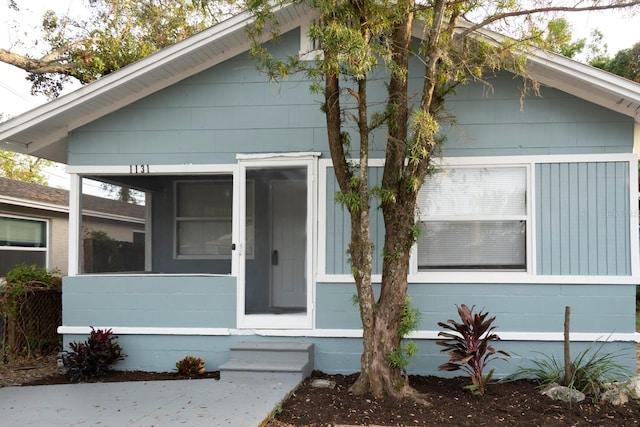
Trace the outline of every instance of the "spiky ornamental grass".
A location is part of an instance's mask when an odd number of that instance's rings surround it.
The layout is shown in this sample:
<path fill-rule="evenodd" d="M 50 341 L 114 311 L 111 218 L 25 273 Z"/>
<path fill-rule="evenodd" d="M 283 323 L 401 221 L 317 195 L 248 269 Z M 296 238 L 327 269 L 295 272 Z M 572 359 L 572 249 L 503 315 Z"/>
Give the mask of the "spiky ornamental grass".
<path fill-rule="evenodd" d="M 526 379 L 534 378 L 539 384 L 539 388 L 543 389 L 554 383 L 562 385 L 597 397 L 603 390 L 606 383 L 629 378 L 631 374 L 629 370 L 617 361 L 623 354 L 603 352 L 603 348 L 606 342 L 594 342 L 576 356 L 572 362 L 572 374 L 569 383 L 565 379 L 565 369 L 562 363 L 553 355 L 540 354 L 540 358 L 531 360 L 533 367 L 519 367 L 514 374 L 510 376 L 508 380 Z"/>

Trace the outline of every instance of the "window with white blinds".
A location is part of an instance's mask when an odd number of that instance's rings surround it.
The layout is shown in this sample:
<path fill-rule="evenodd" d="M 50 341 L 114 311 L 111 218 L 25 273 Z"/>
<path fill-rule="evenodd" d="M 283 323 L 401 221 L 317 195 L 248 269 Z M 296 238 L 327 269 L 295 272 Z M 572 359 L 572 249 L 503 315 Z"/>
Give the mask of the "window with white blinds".
<path fill-rule="evenodd" d="M 418 211 L 421 232 L 418 242 L 418 271 L 441 270 L 526 270 L 527 178 L 527 167 L 458 167 L 441 170 L 426 180 L 419 194 Z"/>

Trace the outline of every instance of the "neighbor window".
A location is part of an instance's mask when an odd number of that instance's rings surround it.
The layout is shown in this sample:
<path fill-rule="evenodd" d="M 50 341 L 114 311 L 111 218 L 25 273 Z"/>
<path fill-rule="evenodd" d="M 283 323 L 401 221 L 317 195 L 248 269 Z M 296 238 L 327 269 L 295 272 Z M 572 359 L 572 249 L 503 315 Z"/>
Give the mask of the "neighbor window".
<path fill-rule="evenodd" d="M 3 276 L 16 265 L 22 263 L 29 265 L 34 264 L 42 267 L 46 267 L 47 254 L 47 221 L 5 216 L 0 216 L 0 275 Z"/>
<path fill-rule="evenodd" d="M 442 169 L 426 180 L 419 194 L 419 224 L 421 231 L 418 242 L 418 271 L 441 270 L 526 270 L 527 190 L 527 167 L 459 167 Z"/>

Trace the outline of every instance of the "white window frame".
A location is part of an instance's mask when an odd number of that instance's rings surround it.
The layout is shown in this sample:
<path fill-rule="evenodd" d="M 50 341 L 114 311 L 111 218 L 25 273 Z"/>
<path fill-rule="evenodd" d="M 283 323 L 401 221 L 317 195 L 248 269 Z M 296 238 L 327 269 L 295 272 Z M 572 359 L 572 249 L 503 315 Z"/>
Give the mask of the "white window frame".
<path fill-rule="evenodd" d="M 50 269 L 50 248 L 51 244 L 50 227 L 50 220 L 45 218 L 39 218 L 0 213 L 0 217 L 14 219 L 36 222 L 40 222 L 45 224 L 45 247 L 12 246 L 0 245 L 0 251 L 14 251 L 37 252 L 45 252 L 45 268 Z"/>
<path fill-rule="evenodd" d="M 173 233 L 174 238 L 173 241 L 174 259 L 203 259 L 232 260 L 231 242 L 229 245 L 229 254 L 208 254 L 204 253 L 194 254 L 180 254 L 178 250 L 179 233 L 178 232 L 180 223 L 212 221 L 230 222 L 230 231 L 233 231 L 233 194 L 230 206 L 229 216 L 219 217 L 212 216 L 194 217 L 178 217 L 179 207 L 178 189 L 181 184 L 189 185 L 190 184 L 223 183 L 229 185 L 233 193 L 233 177 L 222 175 L 225 179 L 215 180 L 204 179 L 202 180 L 195 180 L 191 179 L 177 180 L 173 183 L 174 210 L 173 221 L 174 232 Z"/>
<path fill-rule="evenodd" d="M 177 177 L 181 175 L 186 179 L 191 175 L 232 175 L 234 183 L 234 194 L 237 194 L 238 165 L 234 164 L 146 164 L 143 171 L 134 165 L 67 166 L 66 171 L 70 177 L 69 226 L 69 249 L 68 276 L 82 276 L 81 269 L 82 252 L 81 245 L 82 231 L 81 227 L 82 191 L 82 177 L 90 175 L 97 175 L 106 176 L 111 175 L 118 176 L 143 174 L 149 176 L 168 176 Z M 148 211 L 146 227 L 146 240 L 145 245 L 147 249 L 146 262 L 146 269 L 151 270 L 152 261 L 151 256 L 151 215 L 149 215 L 151 208 L 151 197 L 148 193 L 147 207 Z M 238 257 L 232 255 L 231 262 L 231 276 L 236 276 Z M 233 235 L 232 241 L 237 243 L 237 235 Z M 234 198 L 234 217 L 237 207 Z"/>
<path fill-rule="evenodd" d="M 532 180 L 530 164 L 525 163 L 521 164 L 510 164 L 488 165 L 483 164 L 469 165 L 449 165 L 438 168 L 441 171 L 471 169 L 487 169 L 491 170 L 508 169 L 520 169 L 524 171 L 525 187 L 525 211 L 523 214 L 511 215 L 489 214 L 477 215 L 462 215 L 453 217 L 442 215 L 428 215 L 427 213 L 417 212 L 416 219 L 416 226 L 423 222 L 437 222 L 458 223 L 472 221 L 525 221 L 525 238 L 524 247 L 525 255 L 524 259 L 525 269 L 493 268 L 489 267 L 485 268 L 462 268 L 458 267 L 444 268 L 426 268 L 419 271 L 418 258 L 419 245 L 417 241 L 412 250 L 412 260 L 416 267 L 410 271 L 417 273 L 430 273 L 439 272 L 474 273 L 491 271 L 500 274 L 507 272 L 531 272 L 531 265 L 532 259 L 530 255 L 532 249 L 530 245 L 530 237 L 531 229 L 530 225 L 532 218 L 530 207 L 531 201 L 531 184 Z M 424 184 L 420 191 L 425 190 Z"/>
<path fill-rule="evenodd" d="M 491 283 L 512 281 L 516 283 L 527 282 L 535 275 L 535 233 L 533 221 L 535 187 L 534 186 L 533 174 L 535 163 L 534 158 L 525 157 L 483 158 L 443 158 L 439 166 L 444 169 L 469 168 L 477 168 L 524 167 L 526 178 L 526 212 L 524 220 L 526 221 L 525 234 L 525 260 L 526 266 L 525 270 L 463 270 L 438 270 L 418 271 L 418 247 L 417 242 L 412 248 L 410 263 L 410 269 L 409 282 L 421 283 L 425 282 L 460 283 Z"/>
<path fill-rule="evenodd" d="M 237 188 L 235 193 L 240 195 L 236 201 L 240 219 L 246 217 L 246 203 L 240 203 L 245 193 L 247 179 L 246 174 L 247 169 L 256 168 L 304 167 L 307 172 L 307 215 L 308 221 L 306 227 L 307 236 L 306 249 L 308 257 L 306 268 L 306 282 L 307 290 L 306 313 L 297 314 L 245 314 L 245 284 L 246 270 L 244 248 L 246 225 L 242 227 L 242 221 L 237 221 L 234 225 L 235 235 L 239 236 L 236 244 L 237 274 L 238 280 L 236 318 L 238 329 L 253 329 L 257 330 L 276 329 L 282 332 L 286 330 L 310 330 L 315 328 L 315 305 L 316 261 L 318 255 L 316 251 L 318 212 L 316 205 L 318 197 L 317 183 L 318 165 L 320 153 L 312 152 L 291 152 L 283 153 L 239 154 L 236 157 L 238 161 L 238 178 L 235 184 Z"/>
<path fill-rule="evenodd" d="M 234 174 L 229 174 L 229 179 L 216 181 L 207 179 L 201 180 L 187 179 L 174 181 L 174 190 L 173 194 L 174 200 L 173 231 L 173 253 L 174 259 L 182 260 L 189 259 L 202 259 L 233 260 L 233 254 L 232 245 L 236 242 L 233 238 L 233 232 L 235 225 L 236 217 L 234 216 L 235 210 L 235 198 L 239 196 L 235 192 L 235 186 L 234 182 L 235 178 Z M 232 196 L 231 213 L 229 219 L 231 223 L 231 233 L 232 237 L 229 244 L 230 252 L 228 255 L 202 254 L 181 255 L 178 252 L 177 244 L 178 240 L 178 225 L 179 221 L 207 221 L 209 217 L 185 217 L 185 218 L 178 217 L 178 185 L 185 183 L 225 182 L 228 181 L 231 185 Z M 255 198 L 254 182 L 250 180 L 246 180 L 247 184 L 251 189 L 250 196 Z M 251 203 L 251 211 L 248 217 L 255 222 L 255 204 Z M 249 260 L 254 258 L 253 247 L 246 249 L 246 256 Z M 250 241 L 254 241 L 253 231 L 250 231 L 251 235 L 249 237 Z M 227 176 L 224 174 L 217 174 L 220 176 Z M 211 218 L 216 219 L 216 217 L 210 217 Z"/>

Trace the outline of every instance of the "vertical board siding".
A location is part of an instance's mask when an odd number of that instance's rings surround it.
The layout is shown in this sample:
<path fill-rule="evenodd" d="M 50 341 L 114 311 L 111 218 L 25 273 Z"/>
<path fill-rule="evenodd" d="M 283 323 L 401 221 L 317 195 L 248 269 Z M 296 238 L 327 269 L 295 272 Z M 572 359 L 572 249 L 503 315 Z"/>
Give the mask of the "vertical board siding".
<path fill-rule="evenodd" d="M 629 228 L 630 224 L 629 187 L 629 167 L 627 162 L 594 162 L 590 163 L 553 163 L 537 164 L 535 170 L 536 196 L 536 236 L 537 274 L 546 275 L 629 275 L 631 269 Z"/>
<path fill-rule="evenodd" d="M 326 274 L 351 274 L 348 250 L 351 237 L 351 223 L 348 211 L 341 205 L 335 201 L 335 196 L 340 190 L 332 167 L 328 167 L 327 171 L 326 194 L 326 270 Z M 382 273 L 382 256 L 384 241 L 384 222 L 381 212 L 378 208 L 378 199 L 371 199 L 370 222 L 371 238 L 374 247 L 372 273 L 377 274 Z M 382 179 L 383 167 L 369 167 L 369 173 L 370 187 L 378 185 Z"/>

